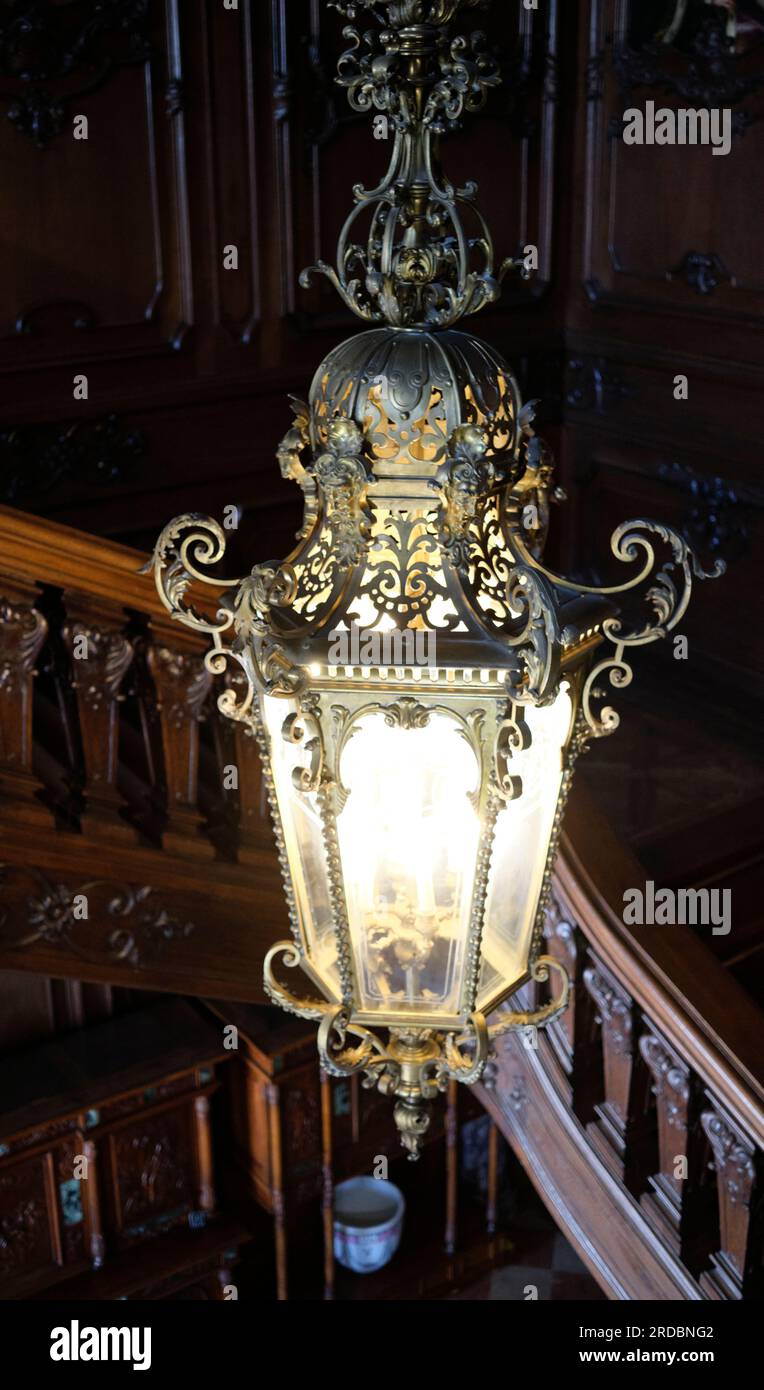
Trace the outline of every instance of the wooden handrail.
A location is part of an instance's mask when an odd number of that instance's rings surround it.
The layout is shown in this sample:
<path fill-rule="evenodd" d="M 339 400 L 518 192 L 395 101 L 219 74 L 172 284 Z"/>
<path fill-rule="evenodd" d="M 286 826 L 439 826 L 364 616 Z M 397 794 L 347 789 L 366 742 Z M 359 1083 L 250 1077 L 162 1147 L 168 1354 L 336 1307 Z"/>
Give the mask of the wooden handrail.
<path fill-rule="evenodd" d="M 0 574 L 16 578 L 29 584 L 44 583 L 67 589 L 129 609 L 137 610 L 152 620 L 171 625 L 185 644 L 203 649 L 208 644 L 204 636 L 195 634 L 175 623 L 160 601 L 152 575 L 141 573 L 149 557 L 145 553 L 112 541 L 6 506 L 0 506 Z M 214 607 L 214 587 L 203 595 L 208 610 Z"/>
<path fill-rule="evenodd" d="M 559 889 L 586 936 L 631 995 L 704 1080 L 742 1118 L 753 1137 L 764 1147 L 764 1021 L 757 1005 L 688 926 L 638 927 L 625 924 L 621 915 L 625 891 L 644 886 L 645 872 L 596 806 L 585 784 L 580 779 L 571 797 L 556 872 Z"/>
<path fill-rule="evenodd" d="M 157 595 L 152 576 L 138 573 L 148 558 L 142 552 L 6 506 L 0 506 L 0 572 L 31 583 L 44 583 L 76 589 L 80 592 L 155 616 L 168 617 Z"/>

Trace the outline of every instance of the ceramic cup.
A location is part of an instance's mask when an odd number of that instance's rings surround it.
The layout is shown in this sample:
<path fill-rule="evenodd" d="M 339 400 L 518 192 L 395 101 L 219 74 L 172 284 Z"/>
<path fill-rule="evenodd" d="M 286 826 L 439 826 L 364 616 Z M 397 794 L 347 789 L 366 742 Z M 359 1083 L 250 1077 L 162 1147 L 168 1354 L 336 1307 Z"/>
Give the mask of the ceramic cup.
<path fill-rule="evenodd" d="M 334 1253 L 339 1263 L 357 1273 L 374 1272 L 387 1264 L 395 1253 L 401 1240 L 405 1203 L 403 1195 L 395 1185 L 385 1180 L 364 1176 L 350 1179 L 339 1184 L 334 1192 Z"/>

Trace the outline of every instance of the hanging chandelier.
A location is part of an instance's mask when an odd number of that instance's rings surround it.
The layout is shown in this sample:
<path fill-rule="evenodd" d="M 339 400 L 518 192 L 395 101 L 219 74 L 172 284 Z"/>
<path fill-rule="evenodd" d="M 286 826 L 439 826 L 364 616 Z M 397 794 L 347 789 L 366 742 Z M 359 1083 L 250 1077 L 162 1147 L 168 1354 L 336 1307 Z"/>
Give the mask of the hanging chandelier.
<path fill-rule="evenodd" d="M 378 27 L 344 31 L 351 45 L 339 62 L 339 79 L 355 109 L 387 120 L 394 145 L 389 172 L 373 191 L 356 186 L 354 206 L 340 235 L 336 268 L 321 263 L 312 270 L 328 277 L 346 304 L 371 327 L 332 350 L 315 375 L 307 404 L 293 402 L 294 422 L 278 450 L 280 468 L 304 493 L 304 521 L 289 559 L 257 566 L 241 581 L 222 581 L 208 572 L 225 552 L 225 532 L 215 520 L 189 513 L 167 525 L 152 560 L 159 595 L 175 619 L 211 637 L 208 668 L 220 676 L 232 663 L 246 674 L 246 694 L 232 681 L 218 700 L 224 713 L 250 727 L 260 746 L 293 935 L 267 952 L 263 977 L 269 997 L 286 1010 L 317 1023 L 320 1060 L 333 1076 L 362 1072 L 366 1083 L 395 1098 L 395 1120 L 411 1158 L 418 1156 L 434 1099 L 451 1077 L 472 1084 L 482 1076 L 493 1040 L 512 1029 L 544 1026 L 565 1010 L 570 986 L 563 965 L 540 952 L 553 860 L 577 758 L 589 741 L 618 727 L 605 690 L 630 684 L 629 649 L 662 638 L 683 619 L 694 578 L 708 577 L 680 535 L 644 519 L 619 526 L 612 539 L 613 555 L 633 568 L 628 581 L 610 588 L 587 587 L 559 577 L 543 564 L 554 466 L 509 368 L 495 349 L 454 328 L 460 319 L 497 300 L 504 275 L 523 271 L 522 261 L 495 266 L 491 236 L 477 208 L 475 185 L 454 189 L 439 165 L 439 139 L 482 105 L 499 72 L 480 34 L 452 37 L 450 21 L 482 0 L 346 0 L 335 7 L 351 21 L 366 13 Z M 514 1009 L 505 1002 L 526 982 L 551 978 L 552 1000 L 533 1009 Z M 226 591 L 214 618 L 184 601 L 197 580 Z M 285 984 L 285 969 L 301 966 L 306 992 Z"/>

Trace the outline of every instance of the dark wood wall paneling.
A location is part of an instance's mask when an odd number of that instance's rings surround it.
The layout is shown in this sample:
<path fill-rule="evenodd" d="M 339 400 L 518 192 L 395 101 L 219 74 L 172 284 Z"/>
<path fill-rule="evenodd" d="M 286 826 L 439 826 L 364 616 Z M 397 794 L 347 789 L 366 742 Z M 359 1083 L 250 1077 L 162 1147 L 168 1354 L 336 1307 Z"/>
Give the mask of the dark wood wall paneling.
<path fill-rule="evenodd" d="M 744 690 L 758 692 L 764 668 L 762 624 L 752 624 L 748 596 L 761 590 L 761 568 L 754 549 L 764 494 L 761 477 L 764 347 L 764 305 L 760 231 L 764 209 L 761 169 L 764 135 L 764 34 L 762 27 L 739 33 L 734 55 L 722 42 L 727 13 L 693 0 L 672 45 L 651 41 L 673 5 L 629 0 L 592 0 L 580 8 L 579 63 L 583 91 L 577 114 L 575 182 L 580 191 L 567 306 L 565 398 L 567 476 L 574 485 L 573 549 L 586 550 L 585 528 L 605 540 L 618 518 L 646 512 L 681 526 L 707 555 L 717 549 L 730 563 L 729 575 L 715 590 L 710 585 L 688 616 L 685 629 L 706 670 L 723 680 L 733 668 Z M 734 134 L 731 154 L 719 158 L 707 147 L 625 145 L 622 136 L 624 111 L 650 100 L 658 107 L 730 107 Z M 674 377 L 689 377 L 689 400 L 674 400 Z"/>
<path fill-rule="evenodd" d="M 321 256 L 330 258 L 357 179 L 372 180 L 385 165 L 389 146 L 371 139 L 368 119 L 351 112 L 333 77 L 344 21 L 319 0 L 242 0 L 233 12 L 215 0 L 137 0 L 127 8 L 107 4 L 85 43 L 81 39 L 93 5 L 35 5 L 32 37 L 4 19 L 0 28 L 0 64 L 6 119 L 0 122 L 0 148 L 7 208 L 0 285 L 6 307 L 1 346 L 0 479 L 4 501 L 98 532 L 145 545 L 173 511 L 238 503 L 245 507 L 248 552 L 268 557 L 291 544 L 299 500 L 279 476 L 273 452 L 289 423 L 288 392 L 304 393 L 326 350 L 359 327 L 326 284 L 301 290 L 298 272 Z M 479 127 L 452 141 L 448 164 L 456 178 L 482 174 L 482 198 L 501 251 L 538 243 L 542 266 L 536 285 L 514 287 L 483 329 L 508 344 L 525 372 L 533 344 L 552 326 L 552 309 L 539 311 L 553 277 L 559 6 L 550 0 L 543 14 L 501 5 L 486 20 L 492 38 L 503 46 L 508 81 Z M 73 375 L 89 375 L 89 401 L 73 401 Z M 73 116 L 88 116 L 89 140 L 73 139 Z M 223 269 L 223 247 L 238 246 L 238 270 Z"/>
<path fill-rule="evenodd" d="M 321 0 L 241 0 L 235 12 L 212 0 L 148 0 L 102 5 L 83 40 L 92 4 L 30 5 L 31 27 L 0 20 L 0 147 L 6 208 L 0 288 L 6 309 L 0 337 L 0 482 L 4 500 L 92 530 L 148 546 L 166 519 L 189 506 L 218 513 L 227 502 L 243 506 L 243 524 L 230 549 L 234 567 L 287 552 L 298 520 L 299 494 L 280 477 L 273 453 L 289 422 L 288 393 L 304 394 L 327 349 L 360 327 L 322 279 L 305 291 L 298 272 L 321 256 L 329 260 L 356 181 L 375 181 L 388 155 L 332 79 L 344 21 Z M 479 21 L 503 54 L 505 85 L 491 93 L 487 111 L 444 145 L 445 168 L 456 181 L 474 176 L 501 255 L 535 242 L 542 260 L 534 282 L 509 284 L 501 304 L 466 325 L 504 349 L 529 395 L 542 397 L 542 426 L 557 454 L 570 503 L 554 510 L 554 558 L 578 573 L 614 576 L 606 545 L 613 526 L 629 516 L 650 515 L 686 529 L 706 556 L 724 555 L 730 571 L 692 606 L 685 625 L 693 659 L 670 665 L 711 750 L 719 719 L 754 726 L 764 664 L 764 639 L 753 606 L 761 590 L 760 537 L 764 281 L 761 268 L 764 30 L 742 22 L 734 53 L 725 41 L 726 10 L 691 0 L 671 44 L 655 39 L 675 10 L 671 0 L 542 0 L 537 12 L 499 2 Z M 735 133 L 731 155 L 715 158 L 708 148 L 633 147 L 622 141 L 624 110 L 651 99 L 662 105 L 731 107 Z M 74 373 L 90 377 L 89 401 L 72 401 Z M 679 372 L 689 377 L 689 401 L 675 402 L 672 383 Z M 89 140 L 72 139 L 74 115 L 89 116 Z M 223 247 L 238 246 L 239 270 L 223 269 Z M 649 659 L 659 680 L 671 655 Z"/>

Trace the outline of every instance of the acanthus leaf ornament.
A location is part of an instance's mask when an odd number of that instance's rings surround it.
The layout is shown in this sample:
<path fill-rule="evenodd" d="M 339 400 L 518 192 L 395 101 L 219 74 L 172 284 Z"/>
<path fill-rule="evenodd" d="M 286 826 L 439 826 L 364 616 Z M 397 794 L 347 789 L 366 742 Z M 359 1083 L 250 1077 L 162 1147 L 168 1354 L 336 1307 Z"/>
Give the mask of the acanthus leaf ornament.
<path fill-rule="evenodd" d="M 310 415 L 308 406 L 296 397 L 292 397 L 291 401 L 294 418 L 293 425 L 284 437 L 278 449 L 277 457 L 283 479 L 297 482 L 304 494 L 304 513 L 302 526 L 298 534 L 298 539 L 303 539 L 309 534 L 315 522 L 318 510 L 318 501 L 316 481 L 313 475 L 304 465 L 303 458 L 310 445 L 309 430 Z"/>
<path fill-rule="evenodd" d="M 396 135 L 390 171 L 376 190 L 355 189 L 356 205 L 340 238 L 338 271 L 327 271 L 344 300 L 373 326 L 331 351 L 316 371 L 307 403 L 293 399 L 293 423 L 278 448 L 279 467 L 302 491 L 306 508 L 295 546 L 286 560 L 257 566 L 241 581 L 217 581 L 208 570 L 222 558 L 226 535 L 215 521 L 190 513 L 165 527 L 152 560 L 158 591 L 173 618 L 211 639 L 207 670 L 220 677 L 232 661 L 244 674 L 224 685 L 219 707 L 250 726 L 260 749 L 292 936 L 269 950 L 264 968 L 265 993 L 282 1008 L 317 1023 L 319 1056 L 330 1075 L 359 1074 L 391 1099 L 402 1142 L 413 1159 L 426 1139 L 431 1105 L 452 1078 L 472 1085 L 484 1075 L 493 1042 L 509 1031 L 547 1025 L 565 1010 L 570 985 L 563 964 L 540 953 L 554 859 L 577 760 L 590 738 L 612 732 L 619 720 L 606 694 L 631 682 L 630 650 L 673 632 L 685 614 L 695 578 L 709 578 L 682 537 L 662 524 L 638 519 L 615 530 L 612 554 L 633 571 L 624 582 L 604 587 L 577 585 L 543 563 L 551 502 L 562 501 L 550 452 L 534 428 L 535 401 L 523 405 L 512 371 L 496 350 L 452 326 L 500 292 L 489 233 L 479 217 L 476 238 L 463 231 L 462 209 L 473 208 L 474 186 L 454 191 L 436 163 L 439 134 L 482 101 L 495 73 L 480 40 L 452 39 L 447 26 L 458 11 L 478 8 L 474 0 L 358 0 L 336 6 L 351 20 L 368 15 L 382 32 L 350 33 L 339 76 L 357 108 L 388 115 Z M 544 986 L 554 975 L 556 991 L 507 1005 L 519 988 Z M 311 985 L 305 994 L 289 988 L 282 976 L 299 965 Z M 206 617 L 195 605 L 204 584 L 215 588 L 215 614 Z M 350 239 L 363 208 L 372 216 L 368 244 Z"/>

